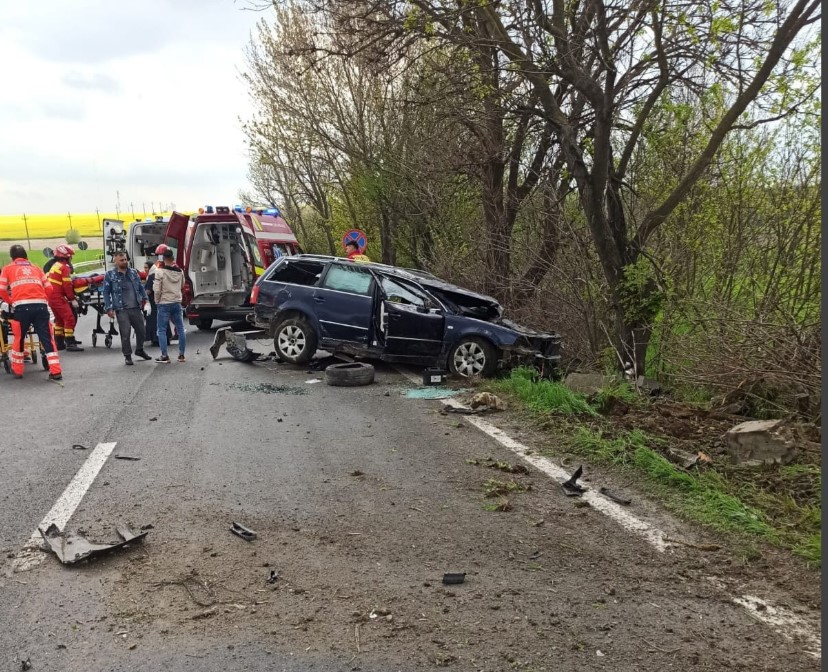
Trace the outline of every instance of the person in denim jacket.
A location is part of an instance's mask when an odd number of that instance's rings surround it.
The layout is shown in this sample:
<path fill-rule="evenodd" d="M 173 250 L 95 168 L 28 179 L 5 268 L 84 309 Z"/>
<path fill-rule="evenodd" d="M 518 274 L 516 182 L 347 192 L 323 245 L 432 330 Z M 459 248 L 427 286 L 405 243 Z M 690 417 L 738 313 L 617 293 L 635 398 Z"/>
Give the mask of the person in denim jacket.
<path fill-rule="evenodd" d="M 103 285 L 104 309 L 110 318 L 117 317 L 121 339 L 122 349 L 126 365 L 132 365 L 131 330 L 135 329 L 137 345 L 135 354 L 145 360 L 152 359 L 144 350 L 145 332 L 145 323 L 143 310 L 148 298 L 143 284 L 137 271 L 129 266 L 126 252 L 117 252 L 113 257 L 116 268 L 106 272 Z"/>

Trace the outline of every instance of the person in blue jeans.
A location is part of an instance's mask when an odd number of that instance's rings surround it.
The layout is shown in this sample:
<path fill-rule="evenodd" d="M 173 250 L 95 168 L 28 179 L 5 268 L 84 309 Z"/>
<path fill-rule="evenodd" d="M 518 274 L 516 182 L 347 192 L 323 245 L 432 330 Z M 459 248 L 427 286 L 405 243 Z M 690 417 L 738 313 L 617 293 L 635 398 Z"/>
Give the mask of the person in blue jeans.
<path fill-rule="evenodd" d="M 184 274 L 182 270 L 175 262 L 173 250 L 165 245 L 159 245 L 156 250 L 162 257 L 163 265 L 154 271 L 153 292 L 157 306 L 157 334 L 161 354 L 155 361 L 159 363 L 169 363 L 167 331 L 170 320 L 175 325 L 178 336 L 178 345 L 179 353 L 177 361 L 181 364 L 185 362 L 186 337 L 183 319 L 182 294 L 184 279 Z"/>

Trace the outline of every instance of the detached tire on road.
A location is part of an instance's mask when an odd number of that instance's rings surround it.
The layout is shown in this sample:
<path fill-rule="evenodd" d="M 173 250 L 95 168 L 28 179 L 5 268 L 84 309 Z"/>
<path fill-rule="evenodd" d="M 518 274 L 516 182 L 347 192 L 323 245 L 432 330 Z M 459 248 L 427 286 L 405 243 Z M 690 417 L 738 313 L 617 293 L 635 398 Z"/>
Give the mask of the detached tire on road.
<path fill-rule="evenodd" d="M 275 332 L 274 343 L 275 351 L 283 360 L 293 364 L 304 364 L 310 361 L 316 351 L 318 342 L 317 334 L 303 317 L 292 317 L 284 320 L 277 325 Z"/>
<path fill-rule="evenodd" d="M 325 370 L 326 383 L 331 386 L 342 386 L 347 387 L 368 385 L 374 382 L 375 370 L 373 366 L 369 364 L 361 362 L 350 363 L 336 364 L 328 366 Z"/>

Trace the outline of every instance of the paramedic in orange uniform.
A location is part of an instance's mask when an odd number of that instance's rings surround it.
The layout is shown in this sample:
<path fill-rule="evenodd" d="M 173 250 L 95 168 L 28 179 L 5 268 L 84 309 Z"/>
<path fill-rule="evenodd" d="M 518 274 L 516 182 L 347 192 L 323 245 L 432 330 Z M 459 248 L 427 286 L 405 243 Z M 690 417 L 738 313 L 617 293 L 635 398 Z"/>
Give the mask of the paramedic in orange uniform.
<path fill-rule="evenodd" d="M 54 330 L 57 350 L 84 351 L 74 337 L 74 330 L 77 321 L 75 311 L 78 306 L 71 277 L 71 258 L 74 254 L 74 250 L 68 245 L 61 244 L 55 248 L 54 255 L 56 262 L 50 267 L 47 276 L 52 288 L 48 303 L 55 317 L 55 323 Z"/>
<path fill-rule="evenodd" d="M 26 249 L 20 245 L 13 245 L 10 250 L 11 262 L 0 271 L 0 299 L 10 305 L 14 312 L 14 318 L 11 322 L 13 337 L 11 352 L 11 366 L 15 378 L 22 378 L 24 370 L 24 342 L 30 327 L 33 327 L 42 345 L 49 368 L 49 379 L 58 381 L 63 378 L 49 315 L 48 301 L 51 290 L 51 284 L 41 269 L 28 262 Z"/>

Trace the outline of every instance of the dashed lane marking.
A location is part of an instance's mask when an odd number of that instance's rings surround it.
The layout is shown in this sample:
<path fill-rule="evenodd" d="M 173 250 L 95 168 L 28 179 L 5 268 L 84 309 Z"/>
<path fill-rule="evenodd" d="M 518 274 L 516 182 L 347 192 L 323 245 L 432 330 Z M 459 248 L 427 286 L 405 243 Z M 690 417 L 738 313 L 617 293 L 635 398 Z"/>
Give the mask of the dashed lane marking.
<path fill-rule="evenodd" d="M 45 548 L 40 529 L 46 530 L 51 524 L 55 524 L 59 530 L 63 531 L 66 525 L 116 446 L 116 442 L 98 443 L 53 506 L 43 519 L 12 563 L 13 570 L 17 572 L 29 570 L 41 563 L 47 556 L 43 549 Z"/>

